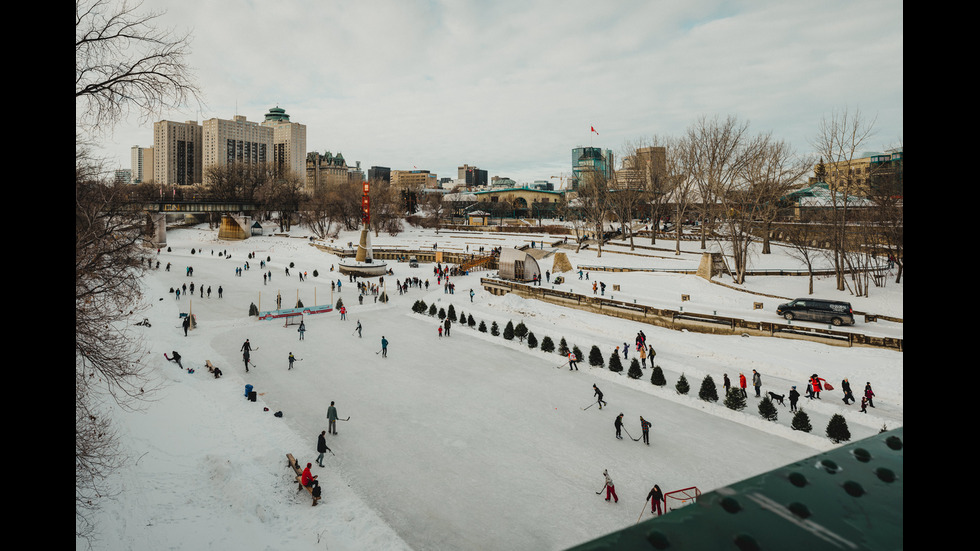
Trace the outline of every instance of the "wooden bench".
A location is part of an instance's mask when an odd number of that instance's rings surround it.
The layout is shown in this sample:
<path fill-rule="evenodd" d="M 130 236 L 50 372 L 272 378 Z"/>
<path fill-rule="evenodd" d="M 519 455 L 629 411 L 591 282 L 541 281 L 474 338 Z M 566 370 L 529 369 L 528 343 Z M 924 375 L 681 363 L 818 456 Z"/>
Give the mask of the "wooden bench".
<path fill-rule="evenodd" d="M 299 466 L 297 461 L 292 454 L 288 453 L 286 455 L 288 466 L 292 468 L 296 475 L 295 480 L 299 486 L 297 492 L 306 489 L 313 498 L 312 506 L 316 506 L 318 501 L 322 498 L 313 495 L 313 491 L 314 487 L 312 485 L 307 487 L 302 484 L 302 470 Z"/>

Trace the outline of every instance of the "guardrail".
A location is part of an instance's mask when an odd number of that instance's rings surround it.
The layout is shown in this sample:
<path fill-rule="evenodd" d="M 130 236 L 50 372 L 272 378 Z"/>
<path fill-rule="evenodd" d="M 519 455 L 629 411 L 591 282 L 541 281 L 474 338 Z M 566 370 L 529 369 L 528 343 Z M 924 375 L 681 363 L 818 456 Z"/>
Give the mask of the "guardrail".
<path fill-rule="evenodd" d="M 740 334 L 809 340 L 844 346 L 863 346 L 903 351 L 903 339 L 873 336 L 857 333 L 810 327 L 785 323 L 766 322 L 658 308 L 641 304 L 625 302 L 597 296 L 585 295 L 494 278 L 481 278 L 481 287 L 497 296 L 511 292 L 526 298 L 532 298 L 559 305 L 611 316 L 638 321 L 675 330 L 685 329 L 696 332 L 727 335 Z"/>

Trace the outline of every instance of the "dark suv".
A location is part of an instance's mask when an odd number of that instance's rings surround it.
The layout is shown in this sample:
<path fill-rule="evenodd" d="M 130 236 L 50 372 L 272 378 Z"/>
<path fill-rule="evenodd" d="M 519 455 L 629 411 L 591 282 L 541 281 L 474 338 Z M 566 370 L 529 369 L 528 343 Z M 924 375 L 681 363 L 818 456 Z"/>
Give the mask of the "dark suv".
<path fill-rule="evenodd" d="M 788 320 L 802 320 L 828 322 L 836 326 L 843 325 L 854 325 L 854 319 L 853 312 L 850 304 L 846 302 L 819 299 L 801 298 L 778 306 L 777 314 Z"/>

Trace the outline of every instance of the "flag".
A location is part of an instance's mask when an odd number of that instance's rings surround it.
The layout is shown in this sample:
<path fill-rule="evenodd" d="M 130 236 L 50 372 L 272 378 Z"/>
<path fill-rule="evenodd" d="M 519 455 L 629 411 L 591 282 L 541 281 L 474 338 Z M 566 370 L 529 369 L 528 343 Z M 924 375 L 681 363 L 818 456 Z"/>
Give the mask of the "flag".
<path fill-rule="evenodd" d="M 594 129 L 594 126 L 592 126 L 590 127 L 592 132 L 596 133 L 598 136 L 598 132 Z"/>

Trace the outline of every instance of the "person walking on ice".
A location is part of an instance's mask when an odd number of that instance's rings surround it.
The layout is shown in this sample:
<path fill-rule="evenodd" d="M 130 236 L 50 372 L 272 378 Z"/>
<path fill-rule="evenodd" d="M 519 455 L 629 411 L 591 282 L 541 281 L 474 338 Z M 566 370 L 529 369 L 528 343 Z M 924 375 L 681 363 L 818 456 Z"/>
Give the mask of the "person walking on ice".
<path fill-rule="evenodd" d="M 386 358 L 388 341 L 384 336 L 382 336 L 381 341 L 382 351 L 381 349 L 382 354 L 383 355 L 381 356 Z"/>
<path fill-rule="evenodd" d="M 640 417 L 642 436 L 643 442 L 647 445 L 649 445 L 649 430 L 651 426 L 651 423 L 647 421 L 641 416 Z"/>
<path fill-rule="evenodd" d="M 614 424 L 616 431 L 616 438 L 622 440 L 621 431 L 623 424 L 623 418 L 624 414 L 620 413 L 615 419 Z"/>
<path fill-rule="evenodd" d="M 295 358 L 292 352 L 290 352 L 288 358 L 288 370 L 292 369 L 294 364 Z"/>
<path fill-rule="evenodd" d="M 356 329 L 358 336 L 360 339 L 362 336 L 361 331 L 362 333 L 362 326 L 360 321 L 358 319 Z"/>
<path fill-rule="evenodd" d="M 299 340 L 304 340 L 304 335 L 306 330 L 305 323 L 304 321 L 301 321 L 298 330 L 299 336 Z"/>
<path fill-rule="evenodd" d="M 325 452 L 329 451 L 333 451 L 327 446 L 325 437 L 326 431 L 322 431 L 318 437 L 317 444 L 317 450 L 319 454 L 317 458 L 317 463 L 320 467 L 324 467 L 323 460 Z"/>
<path fill-rule="evenodd" d="M 604 470 L 603 473 L 605 480 L 605 484 L 604 488 L 606 491 L 606 496 L 605 500 L 609 501 L 611 496 L 613 498 L 615 503 L 618 503 L 618 497 L 616 494 L 613 482 L 610 477 L 607 470 Z"/>

